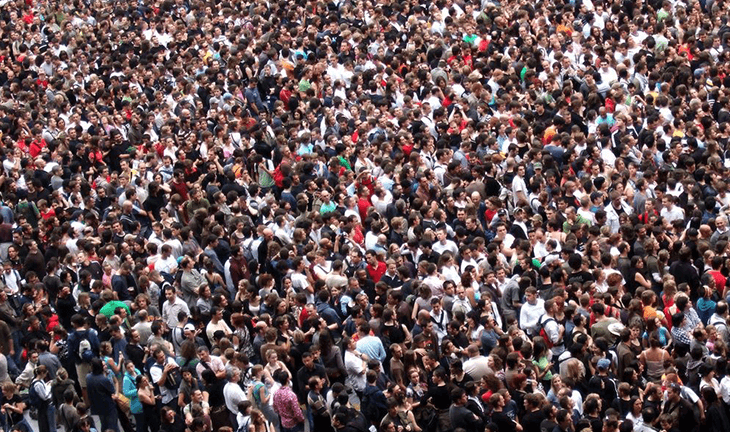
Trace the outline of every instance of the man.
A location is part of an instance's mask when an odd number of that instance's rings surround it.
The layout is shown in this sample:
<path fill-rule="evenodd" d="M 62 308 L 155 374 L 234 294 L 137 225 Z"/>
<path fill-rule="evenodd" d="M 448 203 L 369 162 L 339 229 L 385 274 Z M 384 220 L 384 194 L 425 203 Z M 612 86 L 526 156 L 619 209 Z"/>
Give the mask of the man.
<path fill-rule="evenodd" d="M 104 374 L 104 366 L 100 358 L 94 358 L 91 362 L 91 373 L 87 375 L 86 380 L 88 387 L 88 394 L 91 402 L 90 406 L 92 414 L 99 416 L 101 421 L 101 429 L 105 431 L 110 430 L 115 432 L 119 432 L 116 402 L 118 396 L 113 384 Z"/>
<path fill-rule="evenodd" d="M 486 357 L 481 354 L 477 345 L 473 344 L 467 347 L 467 353 L 470 358 L 463 363 L 463 370 L 477 382 L 490 372 L 494 373 L 489 366 L 489 362 Z"/>
<path fill-rule="evenodd" d="M 461 428 L 468 432 L 482 432 L 484 428 L 482 420 L 465 406 L 468 399 L 467 395 L 464 389 L 460 388 L 455 388 L 451 393 L 452 406 L 449 409 L 449 415 L 452 428 L 455 429 Z"/>
<path fill-rule="evenodd" d="M 136 293 L 137 288 L 135 280 L 131 274 L 132 268 L 127 261 L 120 266 L 118 274 L 112 276 L 112 288 L 117 293 L 118 301 L 125 301 L 132 300 Z"/>
<path fill-rule="evenodd" d="M 86 376 L 91 372 L 91 359 L 98 356 L 100 344 L 96 330 L 91 329 L 87 329 L 83 316 L 76 314 L 70 319 L 75 330 L 68 336 L 68 350 L 74 360 L 76 367 L 77 375 L 84 399 L 88 405 L 90 401 L 87 392 Z M 84 349 L 83 351 L 79 348 L 83 345 Z"/>
<path fill-rule="evenodd" d="M 185 418 L 186 424 L 191 424 L 193 420 L 193 409 L 199 408 L 201 413 L 205 417 L 209 416 L 210 408 L 208 402 L 204 400 L 202 391 L 199 389 L 194 389 L 191 394 L 191 403 L 187 404 L 183 409 L 183 414 Z"/>
<path fill-rule="evenodd" d="M 273 377 L 275 381 L 281 384 L 281 388 L 273 395 L 273 404 L 275 411 L 280 417 L 282 432 L 304 432 L 304 417 L 297 398 L 290 386 L 290 379 L 289 374 L 285 371 L 280 369 L 275 372 Z"/>
<path fill-rule="evenodd" d="M 455 242 L 448 239 L 447 229 L 443 227 L 436 230 L 437 242 L 433 243 L 432 250 L 441 255 L 447 251 L 452 253 L 452 255 L 457 256 L 459 251 L 457 246 Z"/>
<path fill-rule="evenodd" d="M 301 403 L 306 403 L 309 390 L 308 385 L 310 377 L 318 377 L 327 380 L 327 375 L 324 366 L 315 362 L 314 357 L 310 352 L 305 352 L 302 356 L 302 360 L 303 366 L 297 371 L 296 376 L 298 387 L 298 391 L 297 395 Z"/>
<path fill-rule="evenodd" d="M 170 329 L 177 326 L 178 320 L 178 312 L 183 311 L 189 315 L 190 313 L 188 306 L 182 299 L 178 297 L 174 287 L 168 284 L 165 289 L 165 294 L 166 300 L 163 305 L 163 319 Z"/>
<path fill-rule="evenodd" d="M 545 314 L 539 318 L 539 327 L 543 329 L 548 340 L 546 341 L 551 348 L 554 360 L 557 364 L 558 357 L 565 351 L 565 344 L 564 339 L 565 327 L 557 321 L 556 315 L 558 311 L 558 306 L 555 299 L 549 299 L 544 302 L 545 308 Z"/>
<path fill-rule="evenodd" d="M 636 357 L 632 350 L 630 339 L 632 331 L 628 327 L 624 327 L 619 333 L 620 341 L 616 348 L 616 353 L 618 358 L 617 367 L 621 374 L 627 368 Z"/>
<path fill-rule="evenodd" d="M 690 432 L 697 431 L 699 426 L 693 410 L 692 404 L 681 396 L 681 386 L 676 383 L 670 383 L 667 392 L 666 401 L 662 413 L 665 414 L 674 414 L 678 421 L 678 430 Z"/>
<path fill-rule="evenodd" d="M 178 264 L 176 259 L 172 255 L 172 247 L 169 245 L 162 245 L 160 249 L 161 250 L 161 254 L 154 263 L 154 269 L 161 273 L 163 275 L 173 275 L 177 272 L 178 268 Z"/>
<path fill-rule="evenodd" d="M 535 393 L 527 393 L 524 398 L 525 413 L 520 421 L 523 428 L 523 432 L 541 432 L 541 424 L 546 418 L 544 412 L 540 409 L 542 402 L 541 396 Z"/>
<path fill-rule="evenodd" d="M 200 361 L 196 367 L 197 372 L 199 377 L 202 377 L 203 370 L 209 369 L 213 371 L 218 379 L 223 379 L 226 375 L 226 368 L 222 361 L 219 357 L 211 355 L 207 347 L 199 347 L 197 351 Z"/>
<path fill-rule="evenodd" d="M 236 417 L 238 413 L 238 404 L 246 399 L 246 395 L 242 388 L 240 387 L 239 382 L 241 378 L 241 370 L 237 367 L 232 367 L 226 372 L 227 382 L 224 387 L 223 391 L 226 407 L 228 408 L 231 421 L 235 428 L 238 429 Z"/>
<path fill-rule="evenodd" d="M 510 432 L 515 432 L 517 424 L 505 412 L 504 414 L 505 402 L 504 397 L 499 393 L 494 393 L 489 399 L 489 403 L 492 408 L 492 423 L 496 424 L 498 431 L 503 432 L 505 431 Z"/>
<path fill-rule="evenodd" d="M 161 404 L 174 408 L 177 401 L 178 387 L 181 381 L 179 371 L 179 367 L 172 357 L 168 357 L 162 349 L 158 348 L 153 353 L 153 357 L 155 361 L 149 369 L 150 373 L 151 381 L 158 386 L 161 396 Z"/>
<path fill-rule="evenodd" d="M 356 350 L 361 353 L 368 355 L 369 358 L 374 359 L 381 363 L 381 366 L 386 357 L 386 352 L 380 338 L 370 335 L 371 330 L 370 326 L 367 322 L 363 322 L 358 329 L 359 339 L 356 345 Z"/>
<path fill-rule="evenodd" d="M 382 277 L 386 272 L 387 268 L 386 264 L 378 259 L 377 253 L 373 250 L 368 250 L 365 255 L 367 264 L 366 267 L 367 272 L 371 280 L 375 283 L 379 282 Z"/>
<path fill-rule="evenodd" d="M 525 297 L 526 303 L 521 306 L 520 313 L 520 317 L 519 321 L 521 329 L 531 336 L 536 336 L 537 326 L 538 326 L 540 317 L 546 313 L 545 306 L 545 301 L 537 296 L 537 289 L 531 286 L 525 290 Z"/>
<path fill-rule="evenodd" d="M 134 329 L 131 329 L 129 337 L 129 341 L 125 348 L 125 358 L 133 362 L 136 368 L 141 371 L 144 370 L 144 366 L 145 350 L 141 345 L 141 339 L 140 332 Z"/>
<path fill-rule="evenodd" d="M 591 336 L 594 340 L 598 337 L 604 337 L 609 341 L 609 345 L 613 345 L 616 339 L 615 335 L 609 331 L 609 327 L 620 322 L 616 318 L 605 316 L 605 304 L 596 302 L 591 306 L 591 310 L 593 313 L 595 318 L 595 322 L 591 327 Z"/>
<path fill-rule="evenodd" d="M 442 340 L 447 334 L 447 326 L 450 320 L 447 312 L 443 310 L 440 298 L 432 297 L 430 301 L 431 306 L 430 317 L 434 325 L 434 330 L 438 338 L 438 343 L 440 344 Z"/>
<path fill-rule="evenodd" d="M 61 363 L 56 355 L 48 351 L 49 343 L 45 340 L 41 340 L 36 343 L 36 348 L 39 354 L 39 358 L 38 363 L 46 367 L 48 371 L 48 376 L 55 377 L 58 369 L 62 367 Z"/>

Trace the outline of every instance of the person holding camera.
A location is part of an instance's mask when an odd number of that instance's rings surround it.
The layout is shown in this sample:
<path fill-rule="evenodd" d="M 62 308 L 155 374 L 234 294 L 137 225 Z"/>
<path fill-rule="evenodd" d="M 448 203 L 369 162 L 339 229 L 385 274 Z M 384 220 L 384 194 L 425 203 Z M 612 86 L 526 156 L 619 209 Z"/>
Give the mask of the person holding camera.
<path fill-rule="evenodd" d="M 172 357 L 166 356 L 163 350 L 159 348 L 152 353 L 156 361 L 150 368 L 150 375 L 152 382 L 158 386 L 160 392 L 162 404 L 176 410 L 177 397 L 179 385 L 181 381 L 179 366 Z"/>

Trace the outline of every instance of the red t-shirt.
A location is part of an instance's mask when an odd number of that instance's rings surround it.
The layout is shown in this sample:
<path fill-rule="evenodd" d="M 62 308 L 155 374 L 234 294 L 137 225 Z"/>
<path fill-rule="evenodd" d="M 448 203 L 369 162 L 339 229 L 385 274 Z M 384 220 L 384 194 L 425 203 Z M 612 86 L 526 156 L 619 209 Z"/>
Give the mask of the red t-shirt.
<path fill-rule="evenodd" d="M 369 263 L 366 267 L 368 274 L 373 281 L 375 283 L 379 282 L 382 277 L 385 273 L 387 269 L 387 267 L 385 263 L 381 261 L 377 261 L 377 267 L 372 267 Z"/>

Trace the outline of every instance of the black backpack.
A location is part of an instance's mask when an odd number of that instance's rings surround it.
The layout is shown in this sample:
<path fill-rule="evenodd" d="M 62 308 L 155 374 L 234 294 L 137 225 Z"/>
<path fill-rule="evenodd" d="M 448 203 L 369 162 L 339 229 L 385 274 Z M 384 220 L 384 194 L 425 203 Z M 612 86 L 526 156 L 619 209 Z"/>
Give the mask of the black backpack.
<path fill-rule="evenodd" d="M 376 402 L 374 396 L 379 390 L 376 386 L 367 386 L 363 394 L 363 398 L 361 404 L 361 412 L 369 422 L 378 422 L 384 417 L 386 413 L 381 411 Z"/>

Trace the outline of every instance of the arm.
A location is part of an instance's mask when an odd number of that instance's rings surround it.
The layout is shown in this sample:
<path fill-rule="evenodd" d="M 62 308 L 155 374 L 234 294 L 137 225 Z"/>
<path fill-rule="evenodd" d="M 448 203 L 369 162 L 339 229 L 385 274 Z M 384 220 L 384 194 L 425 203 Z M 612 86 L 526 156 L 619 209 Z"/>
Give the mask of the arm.
<path fill-rule="evenodd" d="M 131 399 L 139 394 L 138 393 L 135 385 L 132 381 L 132 380 L 125 376 L 123 380 L 123 387 L 122 391 L 123 395 L 130 399 Z"/>

